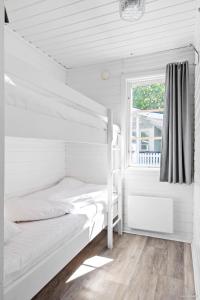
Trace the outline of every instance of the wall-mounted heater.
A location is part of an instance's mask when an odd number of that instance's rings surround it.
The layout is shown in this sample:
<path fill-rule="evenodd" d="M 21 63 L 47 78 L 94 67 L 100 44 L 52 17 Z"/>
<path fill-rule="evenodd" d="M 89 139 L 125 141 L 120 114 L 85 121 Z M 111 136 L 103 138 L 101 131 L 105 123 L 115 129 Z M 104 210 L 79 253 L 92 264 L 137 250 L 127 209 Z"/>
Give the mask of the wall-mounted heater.
<path fill-rule="evenodd" d="M 127 224 L 129 228 L 150 231 L 168 233 L 173 233 L 173 199 L 169 198 L 156 197 L 142 196 L 128 196 L 128 206 L 127 208 L 128 212 L 127 216 L 128 220 Z"/>

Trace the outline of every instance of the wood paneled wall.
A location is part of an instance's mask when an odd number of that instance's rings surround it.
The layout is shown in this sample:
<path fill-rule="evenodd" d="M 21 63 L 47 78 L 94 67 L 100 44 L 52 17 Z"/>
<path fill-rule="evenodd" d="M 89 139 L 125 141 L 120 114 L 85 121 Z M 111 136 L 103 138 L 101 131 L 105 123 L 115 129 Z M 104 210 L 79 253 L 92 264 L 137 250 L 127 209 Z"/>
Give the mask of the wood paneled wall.
<path fill-rule="evenodd" d="M 166 197 L 172 198 L 174 201 L 174 234 L 167 234 L 147 232 L 143 232 L 144 235 L 148 235 L 157 237 L 173 239 L 174 240 L 187 241 L 191 242 L 193 233 L 193 185 L 177 184 L 171 184 L 167 183 L 159 182 L 159 170 L 138 170 L 134 171 L 129 168 L 126 173 L 125 188 L 125 199 L 124 210 L 124 227 L 127 232 L 131 232 L 135 233 L 135 231 L 128 227 L 127 220 L 128 210 L 129 208 L 127 199 L 128 195 L 149 196 L 153 196 L 161 198 Z M 144 212 L 144 216 L 146 219 L 146 215 Z M 161 207 L 163 202 L 160 202 Z"/>
<path fill-rule="evenodd" d="M 6 198 L 9 197 L 18 196 L 45 188 L 57 182 L 65 176 L 70 176 L 78 178 L 86 182 L 100 184 L 106 184 L 107 178 L 107 146 L 102 144 L 102 145 L 82 143 L 67 143 L 63 141 L 55 140 L 49 140 L 25 138 L 6 137 L 5 144 L 5 192 Z"/>
<path fill-rule="evenodd" d="M 36 139 L 20 138 L 6 137 L 5 148 L 5 193 L 6 197 L 21 195 L 47 187 L 61 179 L 66 175 L 66 146 L 64 142 L 60 141 L 44 140 Z"/>
<path fill-rule="evenodd" d="M 192 64 L 194 61 L 194 54 L 191 48 L 187 48 L 182 50 L 177 50 L 152 54 L 130 58 L 103 64 L 99 64 L 81 68 L 73 69 L 68 72 L 67 83 L 73 88 L 113 110 L 114 114 L 114 121 L 120 124 L 121 120 L 120 112 L 121 108 L 122 85 L 121 78 L 126 74 L 130 75 L 130 78 L 135 77 L 151 75 L 153 73 L 158 73 L 156 74 L 164 73 L 166 64 L 171 62 L 188 60 Z M 191 91 L 193 91 L 194 85 L 194 67 L 191 65 Z M 103 71 L 109 71 L 109 76 L 108 80 L 102 80 L 101 75 Z"/>
<path fill-rule="evenodd" d="M 69 176 L 76 177 L 84 181 L 91 183 L 102 184 L 106 184 L 107 180 L 107 145 L 100 145 L 81 143 L 67 143 L 67 175 Z"/>

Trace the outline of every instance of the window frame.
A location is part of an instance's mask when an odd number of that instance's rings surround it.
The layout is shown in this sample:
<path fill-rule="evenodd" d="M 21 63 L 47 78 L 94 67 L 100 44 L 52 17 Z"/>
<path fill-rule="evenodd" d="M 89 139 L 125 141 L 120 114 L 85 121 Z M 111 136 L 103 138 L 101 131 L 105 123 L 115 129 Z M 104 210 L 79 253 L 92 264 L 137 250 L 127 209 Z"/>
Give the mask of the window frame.
<path fill-rule="evenodd" d="M 160 166 L 146 166 L 138 164 L 133 164 L 131 158 L 131 150 L 132 130 L 131 111 L 133 95 L 132 94 L 134 85 L 136 86 L 140 85 L 143 86 L 145 82 L 145 85 L 152 84 L 158 82 L 165 83 L 165 74 L 163 73 L 161 74 L 151 75 L 132 78 L 126 78 L 126 104 L 127 102 L 126 113 L 127 118 L 126 121 L 126 132 L 127 130 L 126 139 L 126 167 L 131 168 L 143 169 L 147 169 L 160 170 Z M 131 83 L 131 89 L 130 86 L 130 81 Z"/>

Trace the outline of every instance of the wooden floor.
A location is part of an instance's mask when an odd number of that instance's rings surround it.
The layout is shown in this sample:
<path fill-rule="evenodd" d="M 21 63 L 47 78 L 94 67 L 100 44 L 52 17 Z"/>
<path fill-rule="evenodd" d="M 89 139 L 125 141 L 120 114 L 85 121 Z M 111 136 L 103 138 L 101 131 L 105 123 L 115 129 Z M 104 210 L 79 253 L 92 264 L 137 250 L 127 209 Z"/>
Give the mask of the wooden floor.
<path fill-rule="evenodd" d="M 189 244 L 134 235 L 125 234 L 121 237 L 115 234 L 115 246 L 113 250 L 106 249 L 106 237 L 104 231 L 91 243 L 67 266 L 33 299 L 36 300 L 105 300 L 176 300 L 180 299 L 195 300 L 193 273 L 191 257 L 191 249 Z"/>

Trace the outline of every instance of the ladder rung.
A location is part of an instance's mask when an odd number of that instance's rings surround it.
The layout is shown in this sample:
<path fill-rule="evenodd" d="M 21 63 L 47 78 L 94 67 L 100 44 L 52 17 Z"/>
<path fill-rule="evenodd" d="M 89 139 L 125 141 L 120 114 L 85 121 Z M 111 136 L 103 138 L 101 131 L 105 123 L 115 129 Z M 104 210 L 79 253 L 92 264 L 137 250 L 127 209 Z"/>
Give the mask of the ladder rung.
<path fill-rule="evenodd" d="M 121 169 L 119 168 L 117 169 L 113 169 L 112 172 L 114 174 L 121 171 Z"/>
<path fill-rule="evenodd" d="M 113 228 L 122 220 L 120 218 L 116 218 L 118 219 L 113 223 Z"/>
<path fill-rule="evenodd" d="M 119 198 L 120 196 L 120 194 L 114 193 L 113 196 L 113 202 Z"/>
<path fill-rule="evenodd" d="M 116 151 L 120 151 L 121 150 L 120 147 L 117 147 L 113 146 L 112 150 Z"/>

